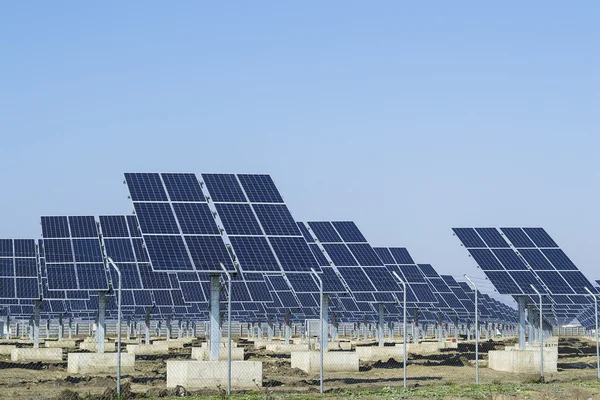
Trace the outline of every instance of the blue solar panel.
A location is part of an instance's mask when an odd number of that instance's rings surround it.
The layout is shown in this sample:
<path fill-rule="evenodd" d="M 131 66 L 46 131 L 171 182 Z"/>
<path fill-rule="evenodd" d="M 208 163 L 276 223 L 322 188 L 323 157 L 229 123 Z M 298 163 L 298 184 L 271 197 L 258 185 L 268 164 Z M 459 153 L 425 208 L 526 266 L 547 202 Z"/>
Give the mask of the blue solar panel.
<path fill-rule="evenodd" d="M 366 243 L 367 241 L 354 222 L 350 221 L 333 221 L 332 224 L 345 243 Z"/>
<path fill-rule="evenodd" d="M 39 299 L 40 295 L 38 275 L 38 265 L 34 239 L 3 239 L 0 248 L 0 298 L 3 304 L 7 304 L 7 300 L 19 299 L 24 300 Z"/>
<path fill-rule="evenodd" d="M 454 233 L 455 233 L 464 245 L 465 247 L 470 248 L 485 248 L 487 247 L 485 243 L 479 236 L 473 228 L 453 228 Z"/>
<path fill-rule="evenodd" d="M 206 203 L 176 203 L 172 205 L 183 234 L 198 235 L 220 235 L 220 232 L 216 224 L 212 213 Z"/>
<path fill-rule="evenodd" d="M 372 267 L 363 269 L 377 290 L 381 292 L 398 292 L 402 291 L 389 271 L 386 267 Z"/>
<path fill-rule="evenodd" d="M 486 274 L 490 280 L 495 286 L 499 293 L 512 295 L 522 293 L 522 292 L 518 285 L 512 279 L 508 272 L 504 271 L 487 271 Z"/>
<path fill-rule="evenodd" d="M 396 264 L 402 265 L 411 264 L 415 264 L 407 249 L 406 248 L 391 247 L 389 250 L 396 262 Z"/>
<path fill-rule="evenodd" d="M 310 248 L 317 262 L 320 266 L 329 266 L 330 264 L 329 262 L 317 244 L 309 244 L 309 248 Z"/>
<path fill-rule="evenodd" d="M 561 273 L 562 278 L 567 282 L 576 293 L 586 293 L 585 287 L 589 289 L 593 292 L 593 286 L 591 282 L 579 271 L 565 271 Z"/>
<path fill-rule="evenodd" d="M 333 268 L 329 267 L 322 268 L 322 273 L 321 277 L 323 284 L 323 291 L 327 293 L 342 293 L 346 291 L 346 290 L 343 284 Z"/>
<path fill-rule="evenodd" d="M 558 246 L 554 241 L 547 233 L 543 228 L 522 228 L 525 232 L 531 239 L 537 247 L 542 247 L 557 248 Z"/>
<path fill-rule="evenodd" d="M 553 266 L 550 263 L 539 250 L 535 249 L 520 249 L 519 252 L 531 267 L 534 270 L 554 270 Z"/>
<path fill-rule="evenodd" d="M 202 174 L 202 178 L 210 190 L 210 196 L 214 202 L 228 202 L 239 203 L 248 202 L 237 179 L 234 174 Z"/>
<path fill-rule="evenodd" d="M 284 235 L 298 236 L 300 233 L 295 221 L 287 208 L 286 204 L 254 204 L 253 208 L 267 236 L 280 235 Z"/>
<path fill-rule="evenodd" d="M 494 255 L 491 250 L 487 249 L 467 249 L 476 262 L 481 269 L 485 271 L 504 270 L 503 266 Z M 515 253 L 511 250 L 507 250 L 513 254 Z"/>
<path fill-rule="evenodd" d="M 153 269 L 159 271 L 169 270 L 173 271 L 182 270 L 193 270 L 193 266 L 187 252 L 186 246 L 181 236 L 159 236 L 147 235 L 145 239 L 149 256 L 152 262 Z"/>
<path fill-rule="evenodd" d="M 323 244 L 323 247 L 335 265 L 339 267 L 344 266 L 358 266 L 359 264 L 348 249 L 345 244 Z"/>
<path fill-rule="evenodd" d="M 243 267 L 245 271 L 279 271 L 280 269 L 276 259 L 275 258 L 265 237 L 241 237 L 231 236 L 230 239 L 232 246 L 235 250 L 235 253 L 240 263 Z"/>
<path fill-rule="evenodd" d="M 381 261 L 373 249 L 369 244 L 347 244 L 347 246 L 361 266 L 381 266 L 382 262 Z"/>
<path fill-rule="evenodd" d="M 269 238 L 275 252 L 284 270 L 293 272 L 310 271 L 312 267 L 318 271 L 320 268 L 302 236 L 297 237 L 273 237 Z"/>
<path fill-rule="evenodd" d="M 377 253 L 377 254 L 384 265 L 392 265 L 397 263 L 391 254 L 388 248 L 380 247 L 376 247 L 372 249 Z"/>
<path fill-rule="evenodd" d="M 368 292 L 370 293 L 376 290 L 370 282 L 367 276 L 362 268 L 358 267 L 345 267 L 343 268 L 339 268 L 339 272 L 341 276 L 348 286 L 351 292 Z"/>
<path fill-rule="evenodd" d="M 97 228 L 96 223 L 94 217 L 88 216 L 70 216 L 68 218 L 70 229 L 71 234 L 70 236 L 74 238 L 87 238 L 97 236 Z"/>
<path fill-rule="evenodd" d="M 433 265 L 427 264 L 418 264 L 418 266 L 421 271 L 424 275 L 426 277 L 438 277 L 439 275 L 432 266 Z"/>
<path fill-rule="evenodd" d="M 142 238 L 142 235 L 140 230 L 138 221 L 136 216 L 132 215 L 128 215 L 127 217 L 126 215 L 127 222 L 129 229 L 129 234 L 134 238 Z"/>
<path fill-rule="evenodd" d="M 117 215 L 111 216 L 101 216 L 99 217 L 103 238 L 129 238 L 129 233 L 127 220 L 123 216 Z"/>
<path fill-rule="evenodd" d="M 313 232 L 316 237 L 320 242 L 329 243 L 341 243 L 342 239 L 341 237 L 330 222 L 308 222 L 309 227 Z"/>
<path fill-rule="evenodd" d="M 96 223 L 93 217 L 42 217 L 42 231 L 48 233 L 52 238 L 44 238 L 43 252 L 48 278 L 48 290 L 108 290 L 108 278 L 102 252 L 99 234 Z M 61 238 L 58 234 L 67 234 Z"/>
<path fill-rule="evenodd" d="M 560 270 L 577 270 L 577 267 L 575 265 L 561 249 L 541 249 L 541 251 L 547 259 L 551 262 L 555 269 Z"/>
<path fill-rule="evenodd" d="M 130 192 L 131 198 L 134 202 L 139 201 L 167 201 L 167 196 L 159 175 L 152 173 L 126 173 L 125 178 Z"/>
<path fill-rule="evenodd" d="M 228 235 L 262 235 L 263 233 L 249 204 L 239 204 L 217 203 L 215 206 L 225 229 Z"/>
<path fill-rule="evenodd" d="M 175 173 L 177 174 L 165 173 L 161 174 L 161 175 L 170 200 L 174 202 L 204 202 L 206 201 L 201 189 L 196 178 L 195 174 Z"/>
<path fill-rule="evenodd" d="M 555 271 L 537 271 L 537 274 L 552 294 L 574 294 L 573 290 L 569 287 L 564 279 L 562 279 L 561 274 Z"/>
<path fill-rule="evenodd" d="M 528 269 L 526 265 L 523 261 L 513 250 L 509 249 L 493 249 L 491 250 L 501 263 L 506 270 L 526 270 Z"/>
<path fill-rule="evenodd" d="M 288 274 L 287 278 L 294 292 L 299 293 L 314 293 L 319 291 L 319 288 L 313 277 L 309 274 Z"/>
<path fill-rule="evenodd" d="M 142 231 L 144 235 L 153 234 L 179 234 L 179 228 L 172 212 L 171 207 L 168 203 L 134 203 L 137 217 Z"/>
<path fill-rule="evenodd" d="M 283 200 L 276 187 L 272 179 L 269 175 L 258 175 L 238 174 L 237 176 L 250 202 L 255 203 L 283 203 Z"/>
<path fill-rule="evenodd" d="M 300 231 L 304 237 L 307 243 L 313 243 L 315 242 L 307 227 L 302 222 L 298 222 L 297 224 Z"/>
<path fill-rule="evenodd" d="M 419 268 L 415 265 L 399 265 L 398 267 L 400 271 L 406 282 L 411 283 L 425 283 L 424 275 Z"/>
<path fill-rule="evenodd" d="M 521 228 L 500 228 L 501 230 L 511 243 L 517 248 L 532 248 L 536 247 L 534 243 L 530 239 Z"/>
<path fill-rule="evenodd" d="M 191 257 L 197 270 L 221 270 L 220 264 L 222 263 L 225 267 L 230 267 L 227 269 L 232 269 L 233 264 L 232 263 L 231 258 L 220 236 L 187 236 L 185 240 Z"/>
<path fill-rule="evenodd" d="M 479 235 L 490 248 L 510 248 L 510 246 L 505 240 L 498 230 L 495 228 L 474 228 Z"/>

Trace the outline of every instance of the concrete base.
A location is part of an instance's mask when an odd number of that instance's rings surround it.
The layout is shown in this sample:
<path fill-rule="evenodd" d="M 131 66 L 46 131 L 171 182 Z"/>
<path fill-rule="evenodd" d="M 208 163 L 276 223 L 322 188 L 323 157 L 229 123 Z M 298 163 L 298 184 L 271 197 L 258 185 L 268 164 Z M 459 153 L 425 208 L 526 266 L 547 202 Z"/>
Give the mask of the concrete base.
<path fill-rule="evenodd" d="M 359 361 L 387 361 L 391 358 L 397 361 L 402 361 L 404 358 L 403 347 L 395 347 L 387 346 L 389 347 L 367 346 L 357 346 L 355 350 L 358 355 Z"/>
<path fill-rule="evenodd" d="M 58 362 L 62 361 L 62 348 L 16 348 L 11 351 L 11 361 L 35 361 Z"/>
<path fill-rule="evenodd" d="M 48 348 L 76 348 L 77 344 L 75 340 L 69 339 L 62 339 L 64 340 L 50 341 L 46 341 L 45 343 L 45 347 Z"/>
<path fill-rule="evenodd" d="M 421 343 L 407 343 L 407 349 L 408 353 L 417 354 L 430 354 L 439 352 L 442 349 L 458 349 L 458 342 L 423 342 Z M 395 347 L 399 348 L 403 348 L 403 343 L 396 343 Z"/>
<path fill-rule="evenodd" d="M 328 345 L 330 345 L 330 348 L 336 348 L 342 350 L 346 350 L 348 351 L 352 349 L 352 346 L 350 341 L 342 341 L 338 342 L 332 342 Z"/>
<path fill-rule="evenodd" d="M 84 342 L 80 343 L 80 346 L 79 346 L 81 350 L 85 350 L 96 353 L 98 352 L 98 347 L 96 342 L 91 342 L 87 341 L 89 342 Z M 104 347 L 104 351 L 107 352 L 116 352 L 116 344 L 112 342 L 105 342 Z"/>
<path fill-rule="evenodd" d="M 71 374 L 115 374 L 117 366 L 117 353 L 100 354 L 94 353 L 68 353 L 68 366 L 67 371 Z M 130 373 L 134 372 L 135 358 L 134 354 L 121 353 L 121 373 Z"/>
<path fill-rule="evenodd" d="M 12 349 L 16 349 L 16 345 L 0 345 L 0 355 L 6 355 L 4 356 L 11 355 Z"/>
<path fill-rule="evenodd" d="M 290 344 L 286 345 L 285 343 L 271 343 L 266 345 L 266 350 L 271 352 L 282 353 L 288 353 L 302 351 L 309 351 L 308 344 Z"/>
<path fill-rule="evenodd" d="M 325 352 L 323 360 L 323 370 L 329 372 L 359 372 L 359 358 L 357 353 L 353 352 Z M 320 369 L 320 352 L 305 351 L 301 352 L 291 352 L 291 367 L 300 369 L 308 373 L 318 373 Z"/>
<path fill-rule="evenodd" d="M 192 347 L 191 359 L 196 360 L 208 361 L 210 357 L 210 350 L 205 346 L 200 347 Z M 231 359 L 240 361 L 244 360 L 244 348 L 232 347 L 231 350 Z M 228 360 L 228 348 L 220 348 L 219 355 L 219 360 Z"/>
<path fill-rule="evenodd" d="M 220 347 L 223 348 L 227 348 L 228 346 L 228 342 L 226 341 L 220 343 Z M 211 342 L 202 342 L 201 345 L 202 348 L 209 348 L 209 343 Z M 232 341 L 232 348 L 234 348 L 238 347 L 238 346 L 237 342 Z"/>
<path fill-rule="evenodd" d="M 164 342 L 156 342 L 152 344 L 148 345 L 144 344 L 130 344 L 126 346 L 126 350 L 128 354 L 143 355 L 153 355 L 168 354 L 169 350 L 167 343 L 163 341 Z"/>
<path fill-rule="evenodd" d="M 505 350 L 489 351 L 488 356 L 488 368 L 493 370 L 507 372 L 523 374 L 536 374 L 540 372 L 540 353 L 539 349 L 523 350 L 517 350 L 509 347 Z M 548 348 L 544 350 L 544 373 L 557 373 L 558 347 L 553 348 Z"/>
<path fill-rule="evenodd" d="M 228 364 L 226 361 L 191 361 L 167 360 L 167 387 L 172 388 L 178 385 L 185 387 L 188 390 L 195 390 L 205 388 L 215 389 L 219 386 L 223 388 L 227 388 Z M 250 361 L 232 361 L 232 367 L 231 380 L 232 388 L 241 389 L 255 389 L 257 386 L 262 388 L 262 362 Z"/>

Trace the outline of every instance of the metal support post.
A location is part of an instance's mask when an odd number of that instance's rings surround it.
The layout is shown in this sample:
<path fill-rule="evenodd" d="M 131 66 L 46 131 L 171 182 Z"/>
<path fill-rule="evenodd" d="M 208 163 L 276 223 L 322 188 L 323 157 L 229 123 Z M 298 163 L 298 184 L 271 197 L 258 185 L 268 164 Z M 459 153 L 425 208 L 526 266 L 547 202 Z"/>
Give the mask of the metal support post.
<path fill-rule="evenodd" d="M 543 301 L 541 293 L 532 285 L 529 286 L 535 291 L 539 298 L 539 320 L 540 342 L 540 371 L 541 381 L 544 382 L 544 341 L 542 332 L 543 330 L 543 316 L 542 312 L 543 308 Z"/>
<path fill-rule="evenodd" d="M 327 341 L 327 333 L 326 329 L 327 323 L 327 319 L 325 311 L 328 307 L 326 295 L 323 292 L 323 283 L 321 278 L 314 269 L 311 268 L 312 271 L 319 283 L 320 305 L 320 393 L 323 394 L 323 377 L 324 367 L 323 363 L 324 357 L 324 353 Z"/>
<path fill-rule="evenodd" d="M 219 274 L 212 274 L 210 278 L 211 280 L 210 305 L 210 352 L 209 357 L 210 361 L 219 361 L 219 350 L 221 337 L 220 328 L 220 293 L 221 287 Z"/>
<path fill-rule="evenodd" d="M 384 313 L 385 309 L 383 304 L 379 304 L 378 315 L 379 318 L 378 323 L 377 331 L 378 335 L 378 346 L 383 348 L 384 344 L 384 327 L 385 323 L 384 318 Z"/>
<path fill-rule="evenodd" d="M 585 290 L 592 296 L 594 300 L 595 310 L 594 315 L 595 313 L 595 329 L 596 349 L 597 371 L 598 378 L 600 379 L 600 339 L 599 334 L 598 305 L 598 301 L 597 296 L 593 293 L 586 287 Z"/>
<path fill-rule="evenodd" d="M 476 286 L 469 277 L 465 274 L 464 276 L 473 287 L 474 289 L 474 293 L 475 315 L 475 327 L 476 325 L 475 334 L 475 347 L 476 369 L 476 384 L 479 384 L 479 348 L 478 350 L 479 344 L 479 329 L 478 306 L 478 291 Z"/>
<path fill-rule="evenodd" d="M 403 341 L 403 386 L 406 390 L 407 380 L 407 372 L 406 368 L 407 352 L 407 334 L 406 329 L 407 327 L 406 322 L 407 312 L 406 307 L 407 291 L 406 282 L 402 279 L 400 277 L 396 272 L 392 272 L 396 279 L 402 284 L 403 288 L 403 327 L 402 331 Z"/>

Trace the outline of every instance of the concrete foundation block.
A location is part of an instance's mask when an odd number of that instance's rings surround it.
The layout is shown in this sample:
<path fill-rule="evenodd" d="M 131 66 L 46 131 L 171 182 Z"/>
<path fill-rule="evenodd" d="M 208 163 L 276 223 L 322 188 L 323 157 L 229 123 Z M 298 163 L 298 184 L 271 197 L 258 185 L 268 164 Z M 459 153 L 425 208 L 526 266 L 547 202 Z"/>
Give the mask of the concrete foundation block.
<path fill-rule="evenodd" d="M 210 357 L 210 351 L 208 347 L 204 346 L 200 347 L 192 347 L 192 351 L 191 356 L 192 360 L 199 360 L 208 361 Z M 244 360 L 244 348 L 232 347 L 231 350 L 231 359 L 234 360 L 240 361 Z M 219 350 L 219 360 L 228 360 L 228 348 L 221 347 Z"/>
<path fill-rule="evenodd" d="M 130 344 L 126 346 L 126 350 L 128 354 L 143 355 L 153 355 L 168 354 L 169 348 L 166 342 L 157 342 L 148 345 L 144 344 Z"/>
<path fill-rule="evenodd" d="M 355 350 L 358 355 L 359 361 L 383 361 L 385 362 L 392 358 L 397 361 L 400 361 L 404 359 L 403 347 L 389 346 L 385 347 L 373 346 L 357 346 Z"/>
<path fill-rule="evenodd" d="M 170 388 L 180 385 L 189 390 L 195 390 L 205 388 L 216 389 L 218 386 L 227 387 L 228 365 L 227 361 L 193 361 L 167 360 L 167 387 Z M 257 386 L 262 388 L 262 362 L 252 361 L 232 361 L 231 383 L 233 388 L 246 389 L 255 389 Z"/>
<path fill-rule="evenodd" d="M 226 348 L 228 347 L 228 343 L 225 339 L 225 341 L 220 342 L 220 347 L 222 348 Z M 202 342 L 201 345 L 201 347 L 205 348 L 209 348 L 209 343 L 211 342 Z M 232 341 L 232 348 L 236 348 L 238 346 L 237 342 Z"/>
<path fill-rule="evenodd" d="M 69 353 L 67 371 L 71 374 L 112 374 L 116 373 L 118 353 L 106 353 L 102 354 L 94 353 Z M 134 372 L 135 360 L 135 354 L 121 353 L 121 373 L 130 373 Z"/>
<path fill-rule="evenodd" d="M 97 343 L 95 342 L 82 342 L 79 346 L 81 350 L 86 350 L 88 351 L 97 353 L 98 349 Z M 105 342 L 104 347 L 104 351 L 107 352 L 115 352 L 116 350 L 116 344 L 112 342 Z"/>
<path fill-rule="evenodd" d="M 266 350 L 269 351 L 279 353 L 284 353 L 288 354 L 292 352 L 303 351 L 309 351 L 308 344 L 290 344 L 286 345 L 285 343 L 270 343 L 266 345 Z"/>
<path fill-rule="evenodd" d="M 422 342 L 420 343 L 407 343 L 407 349 L 408 353 L 417 354 L 430 354 L 439 352 L 442 349 L 458 349 L 458 342 Z M 402 348 L 404 344 L 400 343 L 396 343 L 396 347 Z"/>
<path fill-rule="evenodd" d="M 77 343 L 75 340 L 71 339 L 62 339 L 64 340 L 50 341 L 46 341 L 45 343 L 45 347 L 48 348 L 75 348 L 77 347 Z"/>
<path fill-rule="evenodd" d="M 338 349 L 342 350 L 346 350 L 348 351 L 352 349 L 352 346 L 350 341 L 340 341 L 338 342 L 330 343 L 330 346 L 333 348 L 337 347 Z"/>
<path fill-rule="evenodd" d="M 58 362 L 62 361 L 62 348 L 16 348 L 11 350 L 11 361 L 35 361 Z"/>
<path fill-rule="evenodd" d="M 488 356 L 488 368 L 498 371 L 525 374 L 535 374 L 540 372 L 540 353 L 539 349 L 532 349 L 520 350 L 509 348 L 505 350 L 489 351 Z M 557 372 L 558 348 L 548 348 L 544 350 L 544 372 L 553 373 Z"/>
<path fill-rule="evenodd" d="M 16 349 L 16 345 L 0 345 L 0 355 L 11 355 L 12 350 L 15 349 Z"/>
<path fill-rule="evenodd" d="M 359 372 L 359 358 L 357 352 L 325 352 L 323 359 L 323 370 L 329 372 Z M 308 373 L 317 373 L 320 369 L 320 352 L 308 351 L 304 351 L 300 352 L 291 352 L 291 367 L 300 369 Z"/>

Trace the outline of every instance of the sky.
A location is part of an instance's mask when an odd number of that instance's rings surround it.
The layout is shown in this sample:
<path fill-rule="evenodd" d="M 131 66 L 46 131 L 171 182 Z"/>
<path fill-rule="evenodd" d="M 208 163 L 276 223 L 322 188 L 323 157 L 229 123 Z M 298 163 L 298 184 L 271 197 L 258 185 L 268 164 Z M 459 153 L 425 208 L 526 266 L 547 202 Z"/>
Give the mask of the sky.
<path fill-rule="evenodd" d="M 71 1 L 39 2 L 3 2 L 0 6 L 0 238 L 40 237 L 40 215 L 91 215 L 132 213 L 123 179 L 123 172 L 271 173 L 297 220 L 354 220 L 373 246 L 406 246 L 418 263 L 431 263 L 442 274 L 483 276 L 452 233 L 451 227 L 488 226 L 540 226 L 545 228 L 589 279 L 599 279 L 600 134 L 600 3 L 594 1 L 456 2 L 344 1 L 252 2 L 140 1 L 95 3 Z"/>

